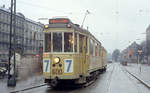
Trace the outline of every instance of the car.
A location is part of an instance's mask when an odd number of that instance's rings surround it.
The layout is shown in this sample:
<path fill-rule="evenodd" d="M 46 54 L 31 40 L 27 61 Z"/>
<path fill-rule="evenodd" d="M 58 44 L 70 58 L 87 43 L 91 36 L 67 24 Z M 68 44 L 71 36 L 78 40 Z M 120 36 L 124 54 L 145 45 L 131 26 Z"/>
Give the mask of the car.
<path fill-rule="evenodd" d="M 108 63 L 112 63 L 112 60 L 109 60 Z"/>

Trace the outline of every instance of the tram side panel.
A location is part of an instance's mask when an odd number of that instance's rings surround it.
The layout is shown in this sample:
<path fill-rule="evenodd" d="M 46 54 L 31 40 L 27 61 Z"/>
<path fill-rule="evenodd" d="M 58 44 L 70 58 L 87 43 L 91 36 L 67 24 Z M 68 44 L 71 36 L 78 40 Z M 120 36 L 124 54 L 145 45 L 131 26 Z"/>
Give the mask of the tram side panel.
<path fill-rule="evenodd" d="M 101 59 L 98 55 L 98 57 L 92 56 L 90 56 L 90 63 L 89 68 L 90 72 L 97 70 L 102 69 L 102 64 Z"/>
<path fill-rule="evenodd" d="M 89 62 L 89 70 L 90 72 L 93 72 L 97 70 L 101 70 L 102 69 L 102 60 L 101 59 L 103 59 L 101 58 L 100 51 L 94 49 L 95 51 L 94 54 L 91 54 L 89 56 L 90 59 L 88 60 L 91 61 Z M 96 52 L 97 51 L 97 52 Z M 96 52 L 96 53 L 95 52 Z"/>
<path fill-rule="evenodd" d="M 107 62 L 107 52 L 104 48 L 103 46 L 101 49 L 101 54 L 102 60 L 101 58 L 103 70 L 106 70 Z"/>
<path fill-rule="evenodd" d="M 107 53 L 105 49 L 104 56 L 104 66 L 106 70 L 107 64 Z"/>

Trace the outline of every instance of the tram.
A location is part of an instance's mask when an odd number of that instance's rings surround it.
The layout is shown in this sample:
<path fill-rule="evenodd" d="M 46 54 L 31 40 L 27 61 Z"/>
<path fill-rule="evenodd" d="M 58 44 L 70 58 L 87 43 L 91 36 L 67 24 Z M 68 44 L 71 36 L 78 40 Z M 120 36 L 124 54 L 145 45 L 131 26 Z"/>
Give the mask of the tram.
<path fill-rule="evenodd" d="M 94 78 L 101 72 L 106 70 L 107 62 L 106 58 L 107 54 L 107 52 L 100 42 L 87 30 L 82 28 L 77 24 L 74 24 L 70 19 L 66 18 L 51 18 L 53 19 L 49 19 L 49 24 L 45 25 L 44 30 L 44 34 L 43 53 L 43 75 L 46 83 L 50 84 L 52 87 L 56 87 L 60 84 L 62 83 L 66 84 L 70 83 L 79 84 L 84 84 L 88 82 Z"/>

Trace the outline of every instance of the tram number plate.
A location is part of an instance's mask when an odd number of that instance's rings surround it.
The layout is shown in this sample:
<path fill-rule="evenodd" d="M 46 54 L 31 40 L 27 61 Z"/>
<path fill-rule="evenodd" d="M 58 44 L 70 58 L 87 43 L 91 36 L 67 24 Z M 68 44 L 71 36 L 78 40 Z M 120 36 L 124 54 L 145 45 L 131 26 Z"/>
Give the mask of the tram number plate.
<path fill-rule="evenodd" d="M 61 75 L 62 73 L 62 69 L 52 69 L 52 74 L 57 75 Z"/>
<path fill-rule="evenodd" d="M 64 73 L 72 73 L 73 71 L 73 60 L 71 59 L 65 59 L 64 62 Z"/>
<path fill-rule="evenodd" d="M 50 59 L 43 59 L 43 72 L 50 72 Z"/>

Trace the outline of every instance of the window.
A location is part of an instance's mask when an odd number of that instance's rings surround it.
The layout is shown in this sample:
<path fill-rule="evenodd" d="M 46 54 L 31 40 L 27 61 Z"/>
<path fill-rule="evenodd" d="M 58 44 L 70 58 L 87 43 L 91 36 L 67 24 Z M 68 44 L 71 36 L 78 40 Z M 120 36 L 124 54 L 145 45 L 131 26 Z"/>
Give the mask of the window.
<path fill-rule="evenodd" d="M 96 42 L 95 45 L 95 56 L 98 56 L 98 46 Z"/>
<path fill-rule="evenodd" d="M 73 33 L 71 33 L 65 32 L 64 35 L 64 52 L 73 52 Z"/>
<path fill-rule="evenodd" d="M 93 41 L 93 56 L 95 56 L 95 41 Z"/>
<path fill-rule="evenodd" d="M 62 52 L 62 32 L 54 32 L 53 35 L 53 51 L 56 52 Z"/>
<path fill-rule="evenodd" d="M 85 45 L 86 49 L 86 53 L 88 53 L 88 37 L 86 37 L 86 47 Z"/>
<path fill-rule="evenodd" d="M 101 46 L 99 46 L 99 56 L 101 56 Z"/>
<path fill-rule="evenodd" d="M 45 36 L 45 52 L 51 52 L 51 33 L 46 33 Z"/>
<path fill-rule="evenodd" d="M 75 33 L 74 42 L 75 53 L 76 51 L 77 53 L 77 33 Z"/>
<path fill-rule="evenodd" d="M 82 51 L 83 43 L 83 35 L 79 35 L 79 52 L 82 53 L 83 49 Z"/>
<path fill-rule="evenodd" d="M 90 54 L 93 55 L 93 43 L 94 43 L 92 39 L 90 39 Z"/>

